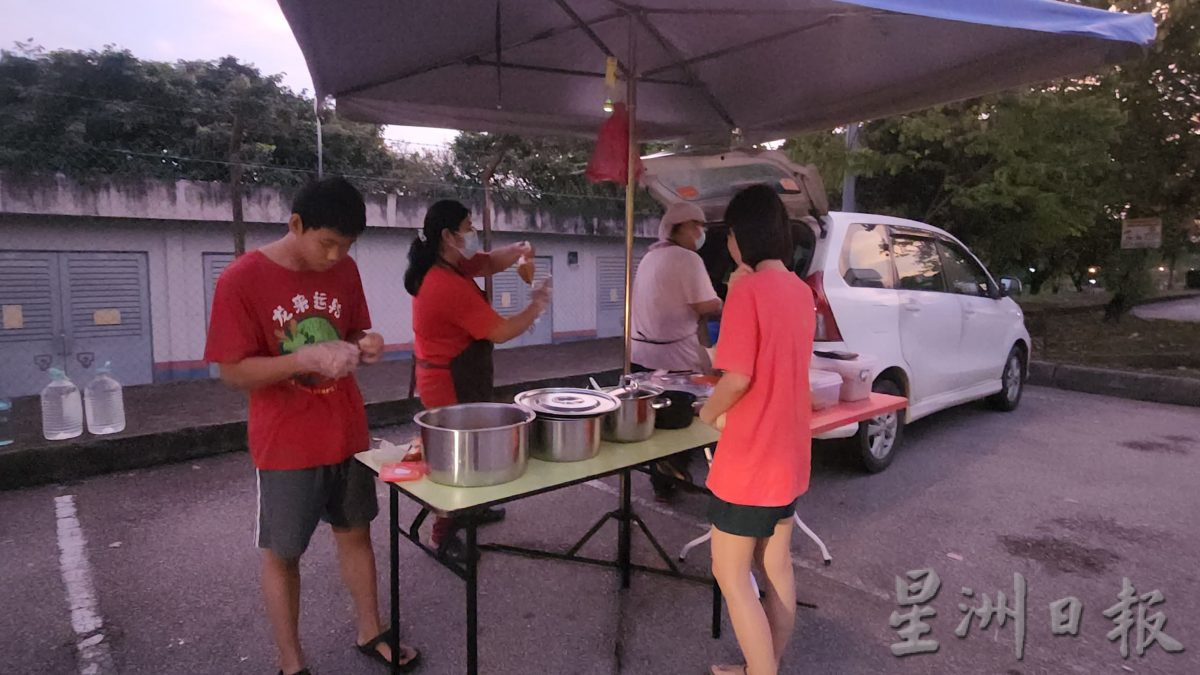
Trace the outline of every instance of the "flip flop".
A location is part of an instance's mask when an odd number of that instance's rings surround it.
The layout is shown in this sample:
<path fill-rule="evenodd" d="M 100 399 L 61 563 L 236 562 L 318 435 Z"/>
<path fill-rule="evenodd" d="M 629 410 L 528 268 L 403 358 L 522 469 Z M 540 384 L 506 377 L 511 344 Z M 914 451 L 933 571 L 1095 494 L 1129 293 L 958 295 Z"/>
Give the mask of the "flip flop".
<path fill-rule="evenodd" d="M 378 651 L 378 647 L 382 644 L 390 645 L 391 629 L 389 628 L 365 644 L 355 644 L 358 651 L 364 655 L 390 668 L 393 664 Z M 404 654 L 411 654 L 408 660 L 400 663 L 397 667 L 400 672 L 410 672 L 420 663 L 421 655 L 419 651 L 413 647 L 401 644 L 400 651 Z"/>
<path fill-rule="evenodd" d="M 309 669 L 306 668 L 293 674 L 294 675 L 312 675 Z M 278 671 L 278 675 L 284 675 L 283 670 Z"/>
<path fill-rule="evenodd" d="M 709 675 L 749 675 L 747 665 L 712 665 L 709 671 Z"/>

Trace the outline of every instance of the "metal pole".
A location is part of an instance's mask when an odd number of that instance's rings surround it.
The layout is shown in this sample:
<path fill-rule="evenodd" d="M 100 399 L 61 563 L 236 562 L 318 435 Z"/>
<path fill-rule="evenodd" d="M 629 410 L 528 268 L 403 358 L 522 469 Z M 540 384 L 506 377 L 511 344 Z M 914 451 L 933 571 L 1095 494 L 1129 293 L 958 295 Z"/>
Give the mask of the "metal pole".
<path fill-rule="evenodd" d="M 399 566 L 399 513 L 398 496 L 396 488 L 388 485 L 389 501 L 389 543 L 390 547 L 389 564 L 389 588 L 390 620 L 391 632 L 388 643 L 392 654 L 390 673 L 400 673 L 399 666 L 400 653 L 399 646 L 399 590 L 398 586 Z"/>
<path fill-rule="evenodd" d="M 472 521 L 466 526 L 466 555 L 467 559 L 465 563 L 467 639 L 467 671 L 469 675 L 477 675 L 479 671 L 478 648 L 478 600 L 477 577 L 477 561 L 478 553 L 476 524 Z"/>
<path fill-rule="evenodd" d="M 636 84 L 637 78 L 636 55 L 636 36 L 634 19 L 631 14 L 628 18 L 629 24 L 629 59 L 627 77 L 628 148 L 627 165 L 625 244 L 625 292 L 624 315 L 624 357 L 623 372 L 627 375 L 631 373 L 632 364 L 631 355 L 631 313 L 632 295 L 634 228 L 634 206 L 637 181 L 636 168 L 639 158 L 636 139 Z"/>
<path fill-rule="evenodd" d="M 632 534 L 631 529 L 631 481 L 630 470 L 627 469 L 621 473 L 620 482 L 620 515 L 618 519 L 618 565 L 620 576 L 621 588 L 626 589 L 630 587 L 631 581 Z"/>
<path fill-rule="evenodd" d="M 856 212 L 856 177 L 848 165 L 844 172 L 842 202 L 842 212 Z M 846 132 L 846 150 L 847 158 L 857 148 L 860 126 L 858 122 L 847 125 Z"/>
<path fill-rule="evenodd" d="M 318 179 L 323 178 L 323 141 L 321 113 L 321 98 L 318 96 L 314 101 L 314 111 L 316 119 L 317 161 L 318 159 L 317 174 Z"/>

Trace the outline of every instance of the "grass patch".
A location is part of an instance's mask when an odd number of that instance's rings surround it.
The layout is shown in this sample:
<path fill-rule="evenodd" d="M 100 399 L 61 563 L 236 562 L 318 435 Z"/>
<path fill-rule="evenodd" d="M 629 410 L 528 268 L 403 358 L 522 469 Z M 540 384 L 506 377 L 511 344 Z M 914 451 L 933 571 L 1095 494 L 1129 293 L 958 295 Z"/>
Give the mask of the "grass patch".
<path fill-rule="evenodd" d="M 1101 310 L 1066 313 L 1049 310 L 1029 313 L 1027 322 L 1034 341 L 1035 358 L 1052 362 L 1189 377 L 1200 379 L 1200 322 L 1183 322 L 1141 319 L 1128 313 L 1119 323 L 1104 323 Z"/>

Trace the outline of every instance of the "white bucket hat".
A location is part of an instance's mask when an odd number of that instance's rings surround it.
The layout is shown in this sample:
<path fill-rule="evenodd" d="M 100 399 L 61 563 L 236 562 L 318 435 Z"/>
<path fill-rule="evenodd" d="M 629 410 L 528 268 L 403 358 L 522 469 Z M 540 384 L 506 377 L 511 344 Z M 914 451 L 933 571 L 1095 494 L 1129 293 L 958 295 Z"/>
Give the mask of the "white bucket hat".
<path fill-rule="evenodd" d="M 659 231 L 659 241 L 669 241 L 673 230 L 676 225 L 693 220 L 704 223 L 706 219 L 703 210 L 695 204 L 680 202 L 669 206 L 661 219 Z"/>

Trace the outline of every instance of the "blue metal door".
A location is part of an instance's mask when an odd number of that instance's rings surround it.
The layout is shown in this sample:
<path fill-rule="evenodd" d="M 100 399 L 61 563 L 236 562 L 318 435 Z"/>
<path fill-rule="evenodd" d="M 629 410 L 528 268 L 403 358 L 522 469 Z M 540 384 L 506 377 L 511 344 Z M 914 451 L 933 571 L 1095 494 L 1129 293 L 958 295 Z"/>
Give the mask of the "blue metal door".
<path fill-rule="evenodd" d="M 66 339 L 65 357 L 68 375 L 82 388 L 105 362 L 111 362 L 114 376 L 125 386 L 147 384 L 153 382 L 153 362 L 147 265 L 146 255 L 142 253 L 69 253 L 59 253 Z"/>
<path fill-rule="evenodd" d="M 52 366 L 63 368 L 64 329 L 62 323 L 59 281 L 58 254 L 44 252 L 0 252 L 0 355 L 0 396 L 13 397 L 38 394 L 48 381 L 47 370 Z"/>

